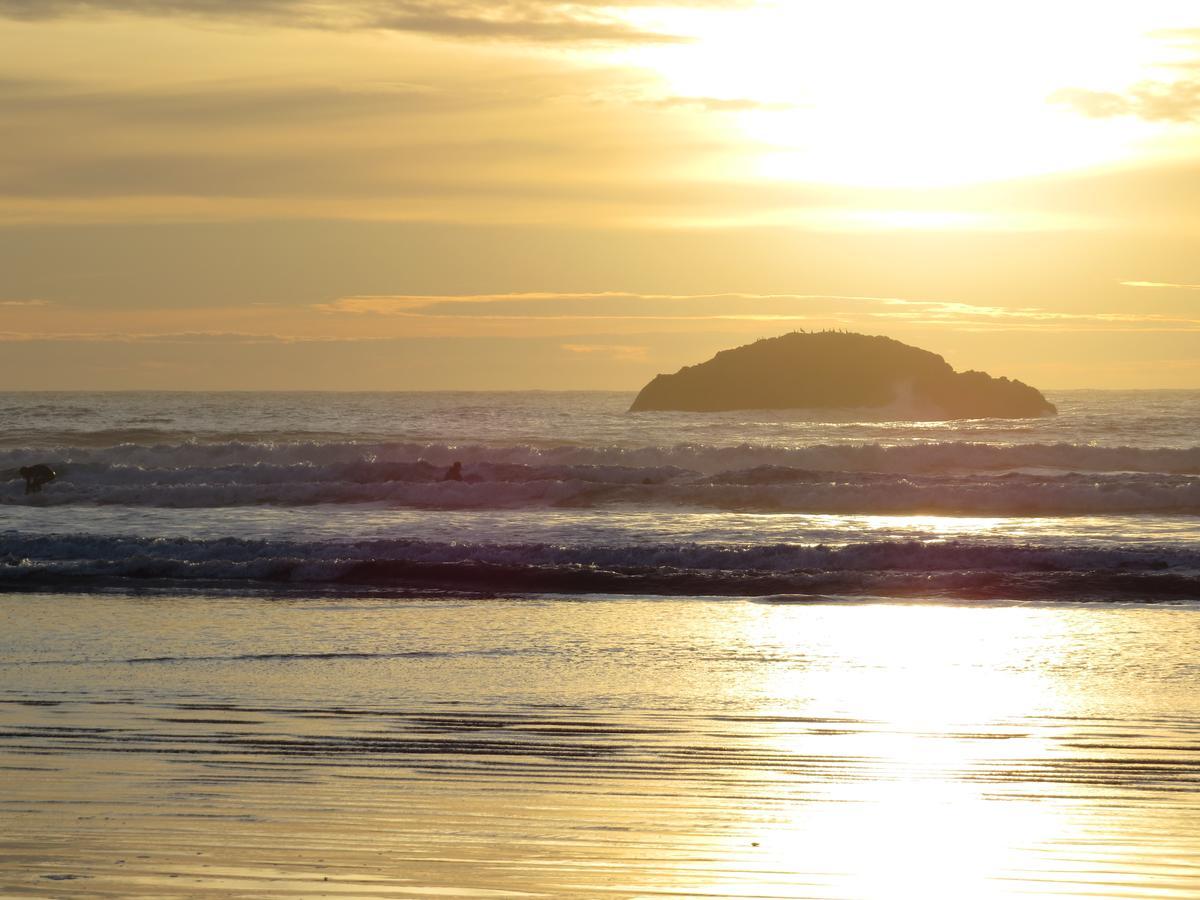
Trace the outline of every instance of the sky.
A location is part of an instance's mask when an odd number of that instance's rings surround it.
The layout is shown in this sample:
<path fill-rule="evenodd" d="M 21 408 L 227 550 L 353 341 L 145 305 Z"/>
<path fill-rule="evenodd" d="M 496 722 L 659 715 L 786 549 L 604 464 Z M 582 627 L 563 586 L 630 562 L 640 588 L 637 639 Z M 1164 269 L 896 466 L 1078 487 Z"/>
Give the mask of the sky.
<path fill-rule="evenodd" d="M 1200 388 L 1200 6 L 1193 0 L 1005 0 L 776 0 L 0 0 L 0 389 L 637 389 L 655 374 L 707 359 L 718 350 L 798 329 L 836 328 L 890 336 L 941 354 L 951 363 L 1052 388 Z"/>

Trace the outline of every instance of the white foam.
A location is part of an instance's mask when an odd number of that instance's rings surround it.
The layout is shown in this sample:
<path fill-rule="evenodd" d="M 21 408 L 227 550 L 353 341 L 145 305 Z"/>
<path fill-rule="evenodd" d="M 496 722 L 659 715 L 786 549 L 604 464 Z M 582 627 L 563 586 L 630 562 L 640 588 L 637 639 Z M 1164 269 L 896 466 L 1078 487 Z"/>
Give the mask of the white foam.
<path fill-rule="evenodd" d="M 338 441 L 285 443 L 228 441 L 217 443 L 200 443 L 11 449 L 0 451 L 0 468 L 14 468 L 36 458 L 63 468 L 94 465 L 157 469 L 184 467 L 273 466 L 277 467 L 376 464 L 447 466 L 451 461 L 498 466 L 590 466 L 636 468 L 678 467 L 708 474 L 768 465 L 815 470 L 909 474 L 949 472 L 998 472 L 1029 469 L 1107 472 L 1123 471 L 1200 474 L 1200 446 L 1151 448 L 1060 443 L 996 444 L 957 441 L 917 444 L 825 444 L 795 447 L 745 445 L 719 446 L 688 444 L 631 448 L 615 446 L 507 446 Z"/>
<path fill-rule="evenodd" d="M 723 472 L 713 477 L 673 466 L 639 467 L 473 462 L 464 467 L 465 481 L 441 481 L 442 469 L 430 464 L 359 460 L 351 463 L 231 464 L 153 468 L 92 462 L 69 466 L 58 480 L 33 497 L 25 495 L 18 480 L 0 489 L 0 503 L 57 506 L 81 504 L 189 508 L 375 503 L 398 508 L 453 509 L 510 509 L 544 507 L 634 507 L 737 511 L 890 514 L 933 512 L 975 515 L 1074 515 L 1116 513 L 1194 514 L 1200 512 L 1200 477 L 1140 473 L 908 475 L 815 471 L 774 466 Z"/>
<path fill-rule="evenodd" d="M 206 540 L 70 535 L 25 536 L 5 533 L 0 558 L 0 585 L 23 587 L 80 582 L 93 585 L 96 579 L 269 584 L 409 584 L 545 590 L 749 593 L 780 593 L 792 589 L 834 589 L 847 594 L 883 589 L 1008 593 L 1061 600 L 1055 591 L 1159 591 L 1174 597 L 1200 599 L 1200 547 L 1055 547 L 958 542 L 885 541 L 837 546 L 783 544 L 746 546 L 679 544 L 628 546 L 569 546 L 543 543 L 491 544 L 397 540 L 314 542 L 221 539 Z"/>

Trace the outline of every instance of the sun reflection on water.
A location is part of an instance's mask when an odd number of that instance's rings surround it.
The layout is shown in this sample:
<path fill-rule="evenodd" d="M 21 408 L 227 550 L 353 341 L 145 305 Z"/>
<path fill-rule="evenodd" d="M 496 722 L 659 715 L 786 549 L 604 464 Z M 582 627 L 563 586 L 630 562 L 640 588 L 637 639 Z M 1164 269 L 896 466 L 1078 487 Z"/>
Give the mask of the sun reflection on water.
<path fill-rule="evenodd" d="M 1011 531 L 1014 523 L 1021 521 L 1019 517 L 994 517 L 931 515 L 904 515 L 900 516 L 863 516 L 867 529 L 891 531 L 900 530 L 946 538 L 975 537 L 987 534 L 1001 527 Z"/>
<path fill-rule="evenodd" d="M 1058 839 L 1073 827 L 1065 805 L 1021 795 L 1019 773 L 1027 760 L 1053 755 L 1052 739 L 1029 724 L 1031 718 L 1068 714 L 1071 700 L 1049 673 L 1064 644 L 1052 628 L 1033 642 L 1043 610 L 870 605 L 856 608 L 767 606 L 746 635 L 781 653 L 791 638 L 805 650 L 790 666 L 777 667 L 759 688 L 761 713 L 769 723 L 763 743 L 795 763 L 790 794 L 768 826 L 754 822 L 759 872 L 819 872 L 817 896 L 864 898 L 972 898 L 1012 896 L 1013 880 L 1040 879 L 1049 860 L 1034 850 Z M 764 874 L 763 893 L 769 893 L 775 877 Z"/>

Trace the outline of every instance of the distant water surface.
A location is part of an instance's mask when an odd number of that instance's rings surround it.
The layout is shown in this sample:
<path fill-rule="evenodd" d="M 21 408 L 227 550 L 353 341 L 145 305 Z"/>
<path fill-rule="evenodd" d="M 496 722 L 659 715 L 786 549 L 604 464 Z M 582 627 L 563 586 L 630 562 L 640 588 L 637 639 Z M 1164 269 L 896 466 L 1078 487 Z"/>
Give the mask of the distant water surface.
<path fill-rule="evenodd" d="M 1059 416 L 1024 420 L 993 419 L 922 422 L 864 421 L 863 411 L 852 411 L 817 414 L 784 410 L 714 413 L 626 413 L 635 395 L 627 392 L 444 392 L 307 393 L 237 392 L 0 392 L 0 413 L 6 424 L 0 447 L 170 443 L 180 439 L 222 442 L 234 437 L 255 440 L 335 439 L 465 444 L 531 444 L 535 446 L 664 447 L 691 443 L 716 446 L 798 446 L 817 443 L 917 443 L 929 441 L 966 440 L 999 443 L 1065 443 L 1145 447 L 1195 447 L 1200 391 L 1063 391 L 1046 393 L 1059 409 Z"/>

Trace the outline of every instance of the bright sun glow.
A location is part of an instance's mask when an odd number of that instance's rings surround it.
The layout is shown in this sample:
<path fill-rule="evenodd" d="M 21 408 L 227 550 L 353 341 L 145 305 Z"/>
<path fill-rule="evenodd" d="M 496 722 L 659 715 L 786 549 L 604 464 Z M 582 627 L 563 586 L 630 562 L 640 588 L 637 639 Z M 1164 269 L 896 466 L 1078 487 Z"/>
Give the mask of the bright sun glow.
<path fill-rule="evenodd" d="M 1048 100 L 1062 88 L 1119 89 L 1153 75 L 1153 63 L 1163 61 L 1164 46 L 1148 32 L 1150 6 L 1159 17 L 1180 5 L 1171 3 L 1127 4 L 1034 3 L 1027 0 L 984 6 L 953 0 L 927 0 L 899 5 L 883 0 L 854 0 L 834 4 L 766 3 L 724 14 L 674 13 L 668 22 L 696 39 L 691 44 L 636 50 L 637 62 L 660 73 L 671 96 L 714 100 L 722 122 L 735 121 L 748 140 L 761 146 L 756 175 L 777 179 L 877 187 L 918 188 L 967 184 L 1108 164 L 1126 159 L 1154 129 L 1125 119 L 1089 120 Z"/>
<path fill-rule="evenodd" d="M 778 606 L 768 606 L 748 634 L 775 652 L 781 635 L 805 632 L 809 652 L 789 667 L 778 667 L 762 690 L 765 719 L 779 718 L 766 744 L 804 761 L 798 783 L 807 802 L 816 796 L 828 803 L 818 810 L 809 802 L 791 805 L 794 814 L 753 830 L 764 872 L 787 872 L 799 859 L 819 861 L 821 871 L 854 873 L 836 892 L 812 895 L 899 900 L 952 900 L 1011 897 L 1015 880 L 1055 876 L 1037 871 L 1042 861 L 1025 850 L 1072 832 L 1062 806 L 1016 797 L 1004 798 L 978 783 L 976 772 L 1012 766 L 1049 752 L 1045 737 L 1030 735 L 1026 716 L 1070 714 L 1072 699 L 1039 671 L 1012 665 L 1015 647 L 1051 619 L 1044 611 L 920 606 Z M 1064 636 L 1048 628 L 1036 640 L 1037 653 L 1052 661 L 1063 653 Z M 776 886 L 767 876 L 756 887 L 761 895 L 771 894 Z M 813 772 L 827 772 L 824 784 L 811 782 Z"/>

